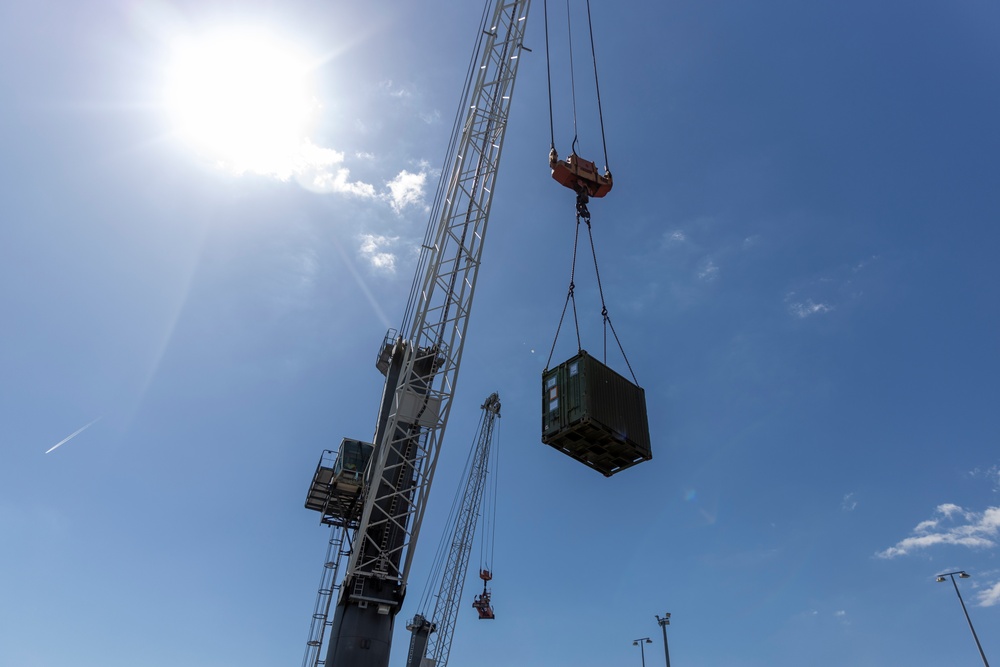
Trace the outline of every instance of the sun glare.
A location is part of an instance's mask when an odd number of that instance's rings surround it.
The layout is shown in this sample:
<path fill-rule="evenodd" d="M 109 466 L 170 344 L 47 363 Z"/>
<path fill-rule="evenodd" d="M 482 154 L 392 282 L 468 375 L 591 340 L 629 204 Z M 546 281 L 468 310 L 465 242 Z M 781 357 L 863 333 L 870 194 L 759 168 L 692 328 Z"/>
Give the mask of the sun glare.
<path fill-rule="evenodd" d="M 240 30 L 214 34 L 178 44 L 167 81 L 166 102 L 178 133 L 200 153 L 217 164 L 236 173 L 251 172 L 287 178 L 294 172 L 301 155 L 316 104 L 310 90 L 309 61 L 294 48 L 259 30 Z"/>

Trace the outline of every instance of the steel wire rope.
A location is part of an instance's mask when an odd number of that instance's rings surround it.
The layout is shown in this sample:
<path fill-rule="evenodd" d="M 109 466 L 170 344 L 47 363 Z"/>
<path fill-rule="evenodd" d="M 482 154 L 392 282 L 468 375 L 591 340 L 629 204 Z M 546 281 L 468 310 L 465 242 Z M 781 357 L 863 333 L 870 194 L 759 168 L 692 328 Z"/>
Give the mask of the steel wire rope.
<path fill-rule="evenodd" d="M 443 578 L 443 570 L 453 544 L 455 529 L 458 523 L 461 502 L 464 497 L 476 453 L 476 446 L 470 448 L 467 459 L 460 478 L 460 482 L 453 499 L 438 546 L 427 577 L 423 592 L 419 600 L 417 610 L 429 610 L 431 603 L 431 598 L 437 594 Z M 484 427 L 486 417 L 485 413 L 480 419 L 479 432 Z M 428 620 L 435 621 L 439 619 L 431 619 L 429 613 L 424 615 Z"/>
<path fill-rule="evenodd" d="M 569 0 L 566 0 L 567 20 L 568 44 L 570 71 L 571 95 L 573 114 L 574 139 L 571 145 L 571 152 L 575 154 L 578 141 L 577 104 L 575 89 L 575 73 L 573 49 L 573 40 L 571 19 L 570 4 Z"/>
<path fill-rule="evenodd" d="M 494 562 L 496 538 L 496 519 L 498 491 L 498 474 L 500 438 L 499 431 L 499 413 L 497 413 L 493 428 L 491 448 L 487 462 L 487 479 L 488 483 L 481 500 L 481 528 L 480 569 L 488 569 L 492 571 Z"/>
<path fill-rule="evenodd" d="M 469 229 L 468 222 L 476 205 L 475 194 L 479 189 L 483 176 L 482 163 L 487 160 L 492 139 L 494 118 L 488 118 L 483 133 L 483 144 L 479 152 L 479 166 L 476 170 L 469 196 L 468 204 L 465 216 L 466 224 L 462 226 L 461 236 L 458 240 L 459 247 L 464 249 Z M 439 349 L 443 345 L 450 312 L 455 303 L 454 295 L 458 277 L 458 271 L 452 273 L 446 294 L 443 313 L 437 335 L 436 345 Z M 498 64 L 497 81 L 502 80 L 503 67 L 510 67 L 508 56 L 508 50 L 512 43 L 508 40 L 503 42 L 503 49 L 497 60 Z M 495 106 L 503 91 L 499 86 L 493 86 L 491 109 Z M 482 34 L 496 38 L 495 25 L 488 30 L 482 30 L 477 44 L 481 43 Z M 471 116 L 467 127 L 471 127 L 473 123 Z M 511 13 L 511 22 L 515 21 L 515 15 Z M 522 48 L 522 44 L 518 43 L 514 48 Z M 425 396 L 424 408 L 427 408 L 427 400 Z M 475 61 L 475 53 L 472 60 Z"/>
<path fill-rule="evenodd" d="M 411 285 L 399 332 L 401 336 L 405 335 L 416 307 L 423 278 L 432 253 L 441 250 L 433 247 L 434 235 L 437 228 L 436 224 L 441 214 L 444 197 L 449 185 L 445 178 L 454 162 L 461 134 L 465 112 L 468 107 L 481 45 L 488 32 L 489 9 L 491 3 L 487 2 L 484 7 L 480 22 L 481 27 L 471 53 L 461 95 L 457 106 L 442 166 L 441 173 L 432 203 L 417 265 Z"/>
<path fill-rule="evenodd" d="M 550 127 L 550 149 L 555 150 L 554 133 L 553 100 L 552 97 L 552 85 L 550 59 L 550 53 L 548 21 L 547 0 L 543 0 L 544 27 L 545 35 L 545 43 L 546 65 L 548 96 L 548 103 Z"/>
<path fill-rule="evenodd" d="M 600 91 L 597 59 L 590 0 L 587 0 L 586 7 L 594 76 L 597 107 L 605 165 L 605 170 L 610 173 L 605 127 L 603 119 L 603 108 Z M 569 62 L 574 133 L 571 152 L 575 154 L 578 142 L 578 125 L 577 98 L 575 90 L 575 67 L 574 63 L 572 23 L 569 0 L 566 1 Z M 554 119 L 552 85 L 550 43 L 548 19 L 547 0 L 543 4 L 546 57 L 547 90 L 550 127 L 550 148 L 555 150 L 554 131 Z"/>
<path fill-rule="evenodd" d="M 587 0 L 587 14 L 593 63 L 598 112 L 600 122 L 602 142 L 605 160 L 605 170 L 610 172 L 607 150 L 602 108 L 599 85 L 597 61 L 590 7 L 590 0 Z"/>
<path fill-rule="evenodd" d="M 545 367 L 545 371 L 548 371 L 549 367 L 562 327 L 567 309 L 571 302 L 573 307 L 573 314 L 578 345 L 578 351 L 583 349 L 580 337 L 579 326 L 575 300 L 575 270 L 578 246 L 580 216 L 577 214 L 577 222 L 575 230 L 570 282 L 568 291 L 551 348 Z"/>
<path fill-rule="evenodd" d="M 586 221 L 594 263 L 595 273 L 599 290 L 602 308 L 602 316 L 604 323 L 604 363 L 607 364 L 607 328 L 610 327 L 616 342 L 636 385 L 638 385 L 638 381 L 616 332 L 607 309 L 601 280 L 593 237 L 590 219 L 588 218 L 584 220 Z"/>
<path fill-rule="evenodd" d="M 490 552 L 490 560 L 491 568 L 495 563 L 496 534 L 499 490 L 499 468 L 501 439 L 500 434 L 500 422 L 497 420 L 495 429 L 496 431 L 492 453 L 494 461 L 493 469 L 491 478 L 493 494 L 491 509 L 492 518 L 491 523 L 492 534 Z M 499 413 L 496 418 L 499 419 Z"/>

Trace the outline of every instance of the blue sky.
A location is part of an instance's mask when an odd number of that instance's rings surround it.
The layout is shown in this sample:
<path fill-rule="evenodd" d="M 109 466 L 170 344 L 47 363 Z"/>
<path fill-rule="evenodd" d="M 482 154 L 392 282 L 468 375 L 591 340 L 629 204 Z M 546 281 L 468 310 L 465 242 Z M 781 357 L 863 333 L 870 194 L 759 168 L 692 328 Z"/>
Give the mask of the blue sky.
<path fill-rule="evenodd" d="M 551 181 L 541 2 L 534 3 L 504 154 L 464 360 L 438 475 L 415 560 L 409 603 L 419 596 L 486 395 L 500 392 L 502 461 L 492 623 L 474 619 L 471 579 L 451 655 L 452 665 L 639 665 L 632 639 L 650 636 L 649 664 L 663 659 L 656 614 L 671 612 L 671 662 L 721 667 L 975 664 L 979 658 L 950 585 L 935 584 L 936 573 L 964 568 L 974 576 L 960 584 L 987 656 L 1000 660 L 1000 306 L 996 189 L 1000 170 L 1000 10 L 989 2 L 718 2 L 596 3 L 593 8 L 613 193 L 591 206 L 605 296 L 649 406 L 654 459 L 608 480 L 540 443 L 540 380 L 567 286 L 573 222 L 572 194 Z M 153 2 L 41 2 L 0 5 L 0 665 L 270 666 L 301 661 L 327 535 L 302 504 L 319 454 L 345 437 L 370 438 L 381 385 L 373 360 L 386 329 L 399 324 L 481 6 L 476 3 Z M 293 166 L 240 172 L 184 138 L 165 99 L 178 43 L 247 25 L 309 57 L 310 142 Z M 592 279 L 576 281 L 585 349 L 600 349 L 600 318 Z M 557 70 L 556 143 L 564 155 L 572 137 L 564 68 Z M 581 125 L 581 153 L 601 162 L 599 136 L 590 117 Z M 398 618 L 393 666 L 405 658 L 407 605 Z M 564 333 L 555 358 L 576 352 Z"/>

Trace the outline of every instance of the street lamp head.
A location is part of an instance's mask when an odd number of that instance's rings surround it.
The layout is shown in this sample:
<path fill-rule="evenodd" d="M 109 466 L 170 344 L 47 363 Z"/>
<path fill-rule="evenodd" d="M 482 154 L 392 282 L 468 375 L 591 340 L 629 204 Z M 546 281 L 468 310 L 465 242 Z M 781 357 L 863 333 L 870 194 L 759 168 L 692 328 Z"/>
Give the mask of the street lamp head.
<path fill-rule="evenodd" d="M 941 582 L 945 581 L 945 577 L 950 578 L 963 611 L 985 667 L 990 667 L 969 615 L 955 579 L 955 575 L 963 579 L 972 577 L 966 571 L 954 571 L 952 572 L 944 573 L 937 575 L 936 581 Z"/>
<path fill-rule="evenodd" d="M 936 579 L 937 582 L 944 582 L 947 580 L 942 576 L 938 576 Z"/>

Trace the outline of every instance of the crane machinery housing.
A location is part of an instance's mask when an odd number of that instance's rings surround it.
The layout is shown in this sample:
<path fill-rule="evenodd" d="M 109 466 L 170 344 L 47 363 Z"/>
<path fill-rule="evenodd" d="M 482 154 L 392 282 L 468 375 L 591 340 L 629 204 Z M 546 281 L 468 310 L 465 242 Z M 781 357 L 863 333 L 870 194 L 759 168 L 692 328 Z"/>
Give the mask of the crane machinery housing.
<path fill-rule="evenodd" d="M 380 347 L 376 363 L 385 380 L 372 444 L 346 439 L 336 457 L 327 451 L 321 458 L 307 496 L 306 507 L 317 511 L 333 530 L 304 663 L 340 667 L 388 667 L 394 621 L 404 599 L 410 569 L 456 387 L 506 129 L 513 89 L 519 66 L 530 0 L 487 0 L 459 108 L 404 317 L 399 331 L 390 330 Z M 347 556 L 347 570 L 338 584 L 341 556 Z M 327 630 L 326 660 L 320 659 Z M 336 596 L 333 619 L 328 611 Z"/>

